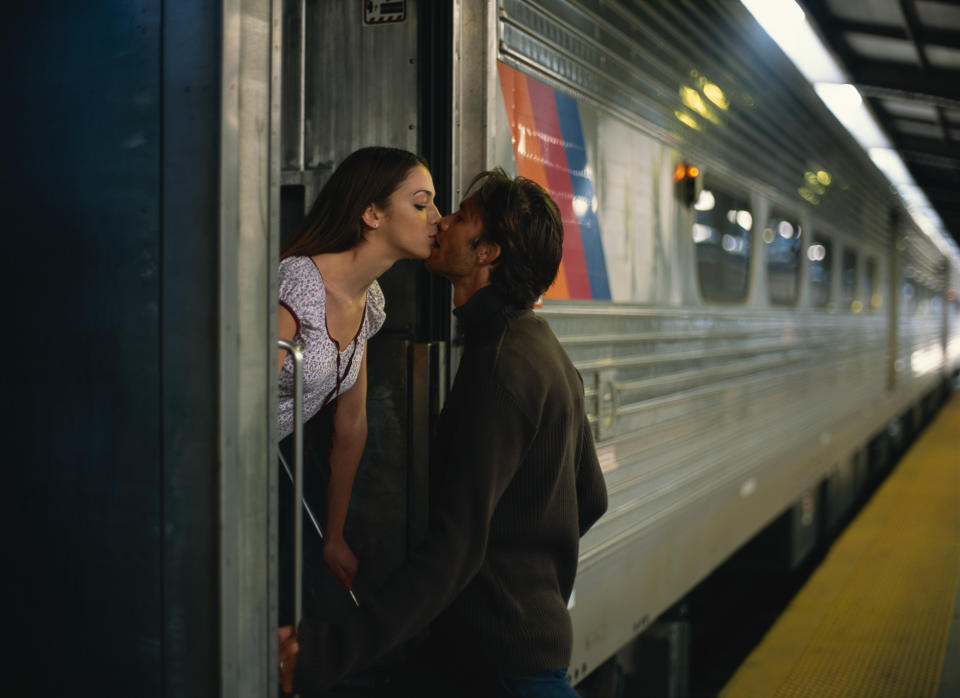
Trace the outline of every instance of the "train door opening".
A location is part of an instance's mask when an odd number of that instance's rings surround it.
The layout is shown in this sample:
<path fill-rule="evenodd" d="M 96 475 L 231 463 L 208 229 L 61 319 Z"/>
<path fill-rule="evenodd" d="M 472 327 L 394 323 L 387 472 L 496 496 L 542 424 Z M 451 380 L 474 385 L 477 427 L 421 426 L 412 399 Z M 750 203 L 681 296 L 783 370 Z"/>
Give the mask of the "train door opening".
<path fill-rule="evenodd" d="M 422 11 L 419 3 L 359 3 L 349 0 L 316 3 L 290 0 L 282 8 L 279 195 L 281 239 L 297 225 L 338 163 L 359 147 L 378 145 L 401 148 L 423 155 L 430 164 L 441 212 L 450 209 L 450 96 L 452 7 Z M 345 534 L 361 565 L 354 586 L 361 603 L 365 590 L 377 587 L 404 560 L 408 551 L 421 539 L 426 523 L 427 452 L 431 423 L 439 411 L 446 386 L 450 306 L 448 282 L 428 275 L 421 260 L 400 261 L 379 279 L 386 301 L 386 322 L 367 347 L 367 443 L 354 486 Z M 317 588 L 305 591 L 305 614 L 318 611 L 331 618 L 347 612 L 354 601 L 326 573 L 314 577 Z M 306 472 L 307 498 L 315 509 L 324 509 L 323 477 Z M 282 617 L 288 577 L 281 570 L 279 594 Z M 322 429 L 330 414 L 320 413 L 306 432 Z M 305 547 L 317 542 L 308 520 L 304 522 Z M 292 497 L 292 490 L 281 476 L 279 497 Z"/>

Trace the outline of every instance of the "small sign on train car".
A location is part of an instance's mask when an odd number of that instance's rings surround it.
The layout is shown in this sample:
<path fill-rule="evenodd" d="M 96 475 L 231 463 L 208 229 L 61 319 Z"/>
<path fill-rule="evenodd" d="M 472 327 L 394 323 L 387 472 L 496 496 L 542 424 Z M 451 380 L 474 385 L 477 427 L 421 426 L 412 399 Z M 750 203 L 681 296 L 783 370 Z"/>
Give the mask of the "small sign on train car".
<path fill-rule="evenodd" d="M 406 19 L 406 14 L 407 4 L 406 0 L 376 1 L 374 0 L 363 0 L 363 17 L 364 25 L 370 26 L 383 24 L 404 22 Z"/>

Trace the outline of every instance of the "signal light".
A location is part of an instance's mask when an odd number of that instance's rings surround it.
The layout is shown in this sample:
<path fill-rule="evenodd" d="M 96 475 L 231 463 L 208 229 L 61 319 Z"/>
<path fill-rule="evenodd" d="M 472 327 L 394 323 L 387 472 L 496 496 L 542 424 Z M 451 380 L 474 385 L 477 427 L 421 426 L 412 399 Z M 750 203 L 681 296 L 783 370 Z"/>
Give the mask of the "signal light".
<path fill-rule="evenodd" d="M 699 178 L 700 170 L 697 166 L 682 162 L 677 164 L 674 171 L 673 176 L 675 183 L 677 197 L 681 202 L 687 206 L 693 205 L 699 196 L 700 182 Z"/>

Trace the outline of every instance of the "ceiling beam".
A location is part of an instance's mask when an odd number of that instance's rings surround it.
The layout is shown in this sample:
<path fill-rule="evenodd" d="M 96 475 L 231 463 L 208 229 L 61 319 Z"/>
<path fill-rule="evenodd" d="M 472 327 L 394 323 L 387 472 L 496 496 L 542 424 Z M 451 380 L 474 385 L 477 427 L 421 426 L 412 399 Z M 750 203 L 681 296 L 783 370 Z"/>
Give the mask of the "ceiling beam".
<path fill-rule="evenodd" d="M 932 68 L 927 71 L 912 65 L 889 61 L 866 60 L 861 57 L 850 57 L 846 64 L 857 87 L 863 87 L 868 90 L 876 88 L 896 91 L 905 94 L 926 96 L 933 99 L 924 100 L 933 103 L 939 103 L 938 99 L 960 104 L 960 71 Z"/>
<path fill-rule="evenodd" d="M 911 41 L 911 35 L 901 26 L 880 24 L 835 18 L 831 20 L 840 33 L 858 33 L 887 38 Z M 919 25 L 914 28 L 915 37 L 926 45 L 935 45 L 953 47 L 960 45 L 960 31 L 951 29 L 945 29 L 929 27 L 925 25 Z"/>
<path fill-rule="evenodd" d="M 938 139 L 894 132 L 890 134 L 896 148 L 903 151 L 924 154 L 937 157 L 941 162 L 945 160 L 953 161 L 953 167 L 960 169 L 960 143 Z"/>
<path fill-rule="evenodd" d="M 924 41 L 921 36 L 922 26 L 914 0 L 900 0 L 900 7 L 906 22 L 906 30 L 915 47 L 922 66 L 926 73 L 930 73 L 933 68 L 927 57 Z M 935 106 L 937 123 L 944 129 L 944 134 L 948 134 L 945 128 L 946 118 L 942 106 Z"/>
<path fill-rule="evenodd" d="M 912 101 L 937 106 L 942 106 L 955 109 L 960 109 L 960 100 L 934 95 L 924 94 L 909 90 L 877 85 L 867 85 L 859 82 L 856 86 L 863 97 L 873 99 L 892 99 Z"/>

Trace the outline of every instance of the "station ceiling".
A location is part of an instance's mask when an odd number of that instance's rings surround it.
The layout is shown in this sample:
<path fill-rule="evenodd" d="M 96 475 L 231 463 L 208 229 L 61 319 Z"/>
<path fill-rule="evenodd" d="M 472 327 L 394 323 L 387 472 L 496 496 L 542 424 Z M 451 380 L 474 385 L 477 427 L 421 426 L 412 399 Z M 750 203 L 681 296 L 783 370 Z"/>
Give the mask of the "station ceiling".
<path fill-rule="evenodd" d="M 960 0 L 798 0 L 807 15 L 859 90 L 913 177 L 939 215 L 946 229 L 960 246 Z"/>

